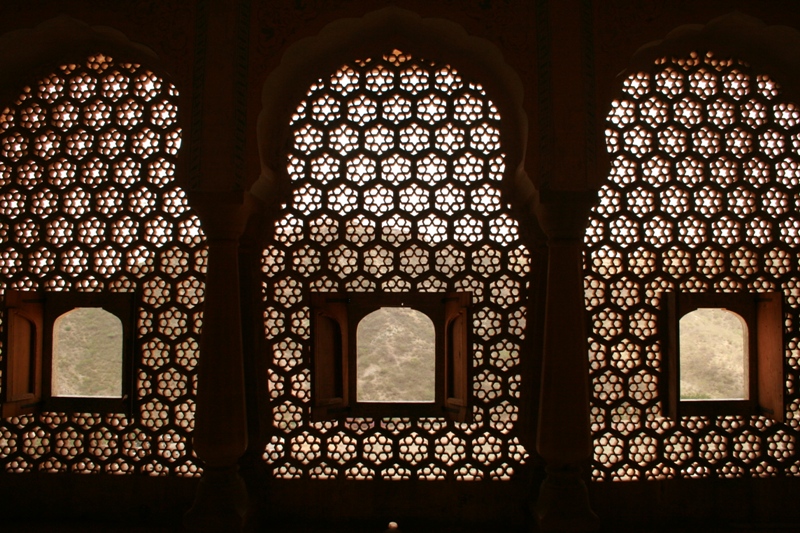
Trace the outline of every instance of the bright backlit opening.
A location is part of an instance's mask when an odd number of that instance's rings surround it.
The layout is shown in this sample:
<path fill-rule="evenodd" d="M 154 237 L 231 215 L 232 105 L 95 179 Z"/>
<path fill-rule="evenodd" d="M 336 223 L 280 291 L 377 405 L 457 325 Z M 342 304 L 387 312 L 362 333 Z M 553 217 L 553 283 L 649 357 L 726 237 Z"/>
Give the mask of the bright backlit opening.
<path fill-rule="evenodd" d="M 73 309 L 56 319 L 53 330 L 52 396 L 61 397 L 70 396 L 77 397 L 122 398 L 123 342 L 123 327 L 119 318 L 104 309 L 86 307 Z"/>
<path fill-rule="evenodd" d="M 364 317 L 359 323 L 357 333 L 357 401 L 362 402 L 433 402 L 435 398 L 435 334 L 434 325 L 430 318 L 422 312 L 408 308 L 391 307 L 379 309 Z"/>
<path fill-rule="evenodd" d="M 748 337 L 747 327 L 743 319 L 737 314 L 727 310 L 718 308 L 700 308 L 684 315 L 680 320 L 680 400 L 697 400 L 748 399 L 746 372 Z"/>

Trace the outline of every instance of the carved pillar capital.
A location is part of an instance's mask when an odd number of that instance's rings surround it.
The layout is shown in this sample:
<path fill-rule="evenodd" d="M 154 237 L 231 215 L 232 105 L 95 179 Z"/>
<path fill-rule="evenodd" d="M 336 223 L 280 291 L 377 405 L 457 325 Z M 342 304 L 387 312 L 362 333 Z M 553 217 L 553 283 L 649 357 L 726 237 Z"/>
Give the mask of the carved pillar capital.
<path fill-rule="evenodd" d="M 254 201 L 251 196 L 239 191 L 192 191 L 191 196 L 192 206 L 198 214 L 204 232 L 209 242 L 223 240 L 238 240 L 243 233 L 248 220 L 254 208 Z"/>
<path fill-rule="evenodd" d="M 574 242 L 578 244 L 582 244 L 590 210 L 597 201 L 597 193 L 593 191 L 578 191 L 556 190 L 546 188 L 539 191 L 534 200 L 532 207 L 542 229 L 548 238 L 548 242 L 553 244 Z"/>

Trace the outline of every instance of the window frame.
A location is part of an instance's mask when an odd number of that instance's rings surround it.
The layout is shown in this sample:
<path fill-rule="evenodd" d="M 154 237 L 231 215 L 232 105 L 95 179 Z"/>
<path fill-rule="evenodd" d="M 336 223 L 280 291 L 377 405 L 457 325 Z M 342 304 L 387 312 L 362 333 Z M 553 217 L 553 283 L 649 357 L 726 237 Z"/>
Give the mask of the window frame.
<path fill-rule="evenodd" d="M 748 293 L 667 292 L 662 294 L 665 301 L 666 343 L 666 379 L 665 408 L 669 417 L 675 419 L 685 416 L 763 415 L 780 422 L 784 420 L 785 413 L 784 390 L 783 319 L 783 294 L 779 292 Z M 747 327 L 747 359 L 745 363 L 747 399 L 698 399 L 684 400 L 680 398 L 680 318 L 700 308 L 714 308 L 728 310 L 740 316 Z"/>
<path fill-rule="evenodd" d="M 48 292 L 7 290 L 5 297 L 5 315 L 7 321 L 3 341 L 6 348 L 2 366 L 3 374 L 2 417 L 39 413 L 43 411 L 109 413 L 132 414 L 135 339 L 135 292 L 102 293 L 62 291 Z M 121 397 L 102 397 L 56 396 L 52 394 L 53 334 L 56 319 L 77 308 L 101 308 L 120 319 L 122 327 L 122 366 L 121 370 L 122 388 Z M 27 353 L 17 337 L 19 324 L 16 317 L 20 317 L 35 325 L 35 329 Z M 28 382 L 27 391 L 23 392 L 25 385 L 26 377 Z"/>
<path fill-rule="evenodd" d="M 26 291 L 6 290 L 4 302 L 3 354 L 2 365 L 2 397 L 0 397 L 0 413 L 4 418 L 39 412 L 42 400 L 42 366 L 44 319 L 43 298 L 39 293 Z"/>
<path fill-rule="evenodd" d="M 371 293 L 316 293 L 310 293 L 311 321 L 310 361 L 312 392 L 311 420 L 317 421 L 353 417 L 443 417 L 466 422 L 471 414 L 470 403 L 471 364 L 470 319 L 471 292 L 426 293 L 422 292 L 408 293 L 377 292 Z M 433 322 L 435 334 L 435 393 L 433 402 L 358 402 L 357 395 L 357 328 L 362 319 L 376 310 L 387 307 L 410 308 L 425 314 Z"/>

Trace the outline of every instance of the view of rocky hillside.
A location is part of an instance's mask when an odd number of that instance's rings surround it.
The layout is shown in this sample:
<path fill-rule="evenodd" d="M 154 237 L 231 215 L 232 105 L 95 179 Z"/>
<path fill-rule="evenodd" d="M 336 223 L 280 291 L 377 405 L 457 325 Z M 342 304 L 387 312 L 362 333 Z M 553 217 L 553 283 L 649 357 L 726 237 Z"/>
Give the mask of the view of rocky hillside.
<path fill-rule="evenodd" d="M 733 313 L 722 309 L 699 309 L 682 317 L 680 321 L 680 380 L 681 399 L 726 399 L 743 398 L 745 394 L 744 367 L 746 359 L 744 325 L 741 319 Z"/>
<path fill-rule="evenodd" d="M 382 308 L 364 317 L 358 325 L 357 338 L 357 389 L 358 401 L 367 402 L 433 402 L 435 398 L 435 334 L 433 322 L 423 313 L 407 308 Z"/>
<path fill-rule="evenodd" d="M 53 396 L 64 396 L 120 397 L 122 389 L 122 326 L 120 320 L 112 314 L 100 308 L 77 308 L 59 317 L 54 327 L 53 352 Z"/>
<path fill-rule="evenodd" d="M 357 386 L 359 402 L 433 402 L 435 391 L 435 336 L 433 322 L 423 313 L 407 308 L 381 308 L 361 320 L 357 333 L 358 355 Z M 54 330 L 53 394 L 57 396 L 84 396 L 119 397 L 121 393 L 122 329 L 118 317 L 99 308 L 78 308 L 60 317 Z M 743 398 L 745 394 L 743 324 L 735 314 L 719 309 L 700 309 L 683 317 L 680 322 L 681 399 L 704 399 Z"/>

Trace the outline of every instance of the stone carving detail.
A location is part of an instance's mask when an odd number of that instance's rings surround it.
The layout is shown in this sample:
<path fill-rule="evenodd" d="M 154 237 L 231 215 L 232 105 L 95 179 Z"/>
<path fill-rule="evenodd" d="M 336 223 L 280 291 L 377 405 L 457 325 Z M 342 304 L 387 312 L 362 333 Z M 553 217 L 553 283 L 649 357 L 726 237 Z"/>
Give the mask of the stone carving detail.
<path fill-rule="evenodd" d="M 521 347 L 526 328 L 526 302 L 532 257 L 520 238 L 517 226 L 499 192 L 504 166 L 499 113 L 480 84 L 468 81 L 452 66 L 412 57 L 396 50 L 381 57 L 351 62 L 314 84 L 292 118 L 293 137 L 285 167 L 294 193 L 275 224 L 272 243 L 264 249 L 262 260 L 265 334 L 272 352 L 268 382 L 275 433 L 262 454 L 278 478 L 425 479 L 508 479 L 529 457 L 517 438 Z M 310 339 L 307 293 L 312 291 L 473 292 L 473 423 L 455 423 L 442 418 L 349 418 L 342 421 L 310 422 L 310 369 L 305 355 Z"/>
<path fill-rule="evenodd" d="M 621 96 L 614 101 L 607 121 L 606 142 L 612 159 L 611 172 L 600 192 L 600 202 L 591 215 L 586 237 L 585 268 L 586 305 L 590 318 L 590 355 L 593 397 L 592 419 L 595 447 L 593 479 L 604 480 L 799 475 L 796 450 L 800 404 L 797 355 L 800 272 L 797 263 L 800 228 L 798 193 L 800 186 L 800 108 L 785 99 L 777 82 L 744 62 L 696 52 L 686 57 L 658 59 L 650 70 L 631 73 L 624 81 Z M 715 292 L 756 292 L 779 291 L 784 292 L 787 424 L 781 424 L 760 416 L 682 417 L 679 421 L 664 417 L 664 352 L 658 329 L 662 291 Z"/>
<path fill-rule="evenodd" d="M 0 112 L 0 274 L 2 290 L 85 291 L 139 292 L 133 415 L 47 412 L 37 416 L 21 416 L 0 421 L 0 465 L 9 472 L 149 473 L 155 475 L 199 475 L 199 469 L 188 449 L 194 416 L 194 393 L 206 255 L 200 222 L 189 208 L 185 192 L 175 185 L 176 157 L 181 144 L 176 88 L 140 65 L 121 62 L 98 53 L 80 64 L 67 64 L 23 90 L 15 103 Z"/>

